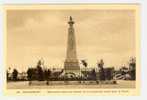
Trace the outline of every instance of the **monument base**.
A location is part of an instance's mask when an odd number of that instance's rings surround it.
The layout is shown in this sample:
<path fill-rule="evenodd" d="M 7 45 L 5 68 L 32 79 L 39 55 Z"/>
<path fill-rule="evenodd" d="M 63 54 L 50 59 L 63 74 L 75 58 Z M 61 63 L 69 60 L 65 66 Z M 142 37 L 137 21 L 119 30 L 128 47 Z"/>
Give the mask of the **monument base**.
<path fill-rule="evenodd" d="M 64 75 L 66 75 L 70 78 L 71 77 L 80 77 L 80 70 L 65 70 Z"/>
<path fill-rule="evenodd" d="M 79 63 L 77 59 L 66 59 L 64 63 L 64 75 L 71 76 L 72 77 L 76 77 L 80 76 L 80 68 Z"/>
<path fill-rule="evenodd" d="M 77 59 L 66 59 L 64 63 L 64 69 L 67 70 L 80 70 L 80 68 L 79 63 Z"/>

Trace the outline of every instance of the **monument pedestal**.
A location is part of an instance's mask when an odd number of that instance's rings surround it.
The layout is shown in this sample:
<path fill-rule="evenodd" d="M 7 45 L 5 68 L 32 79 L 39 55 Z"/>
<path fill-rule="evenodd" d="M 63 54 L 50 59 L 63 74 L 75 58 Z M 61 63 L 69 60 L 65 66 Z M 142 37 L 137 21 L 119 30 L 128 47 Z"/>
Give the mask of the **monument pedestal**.
<path fill-rule="evenodd" d="M 71 73 L 72 75 L 72 73 L 76 75 L 77 76 L 81 75 L 80 74 L 80 70 L 79 63 L 77 59 L 73 60 L 66 59 L 64 63 L 64 67 L 65 73 L 69 73 L 70 74 Z"/>

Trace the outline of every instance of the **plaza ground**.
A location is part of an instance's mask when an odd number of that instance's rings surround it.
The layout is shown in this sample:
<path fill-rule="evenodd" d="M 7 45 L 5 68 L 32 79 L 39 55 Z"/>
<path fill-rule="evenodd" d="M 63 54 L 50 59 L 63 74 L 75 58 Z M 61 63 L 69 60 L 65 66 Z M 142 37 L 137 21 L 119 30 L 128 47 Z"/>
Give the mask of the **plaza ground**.
<path fill-rule="evenodd" d="M 56 81 L 50 82 L 50 85 L 46 85 L 44 81 L 44 83 L 42 82 L 39 83 L 38 81 L 37 83 L 30 85 L 27 84 L 30 82 L 26 81 L 12 82 L 8 82 L 7 85 L 7 89 L 49 89 L 53 88 L 57 89 L 68 88 L 66 89 L 71 88 L 76 88 L 74 89 L 84 88 L 90 89 L 107 88 L 114 89 L 125 88 L 123 89 L 131 88 L 135 88 L 135 81 L 122 80 L 118 80 L 117 83 L 118 84 L 95 84 L 97 83 L 93 81 L 93 82 L 88 81 L 88 82 L 83 83 L 82 81 L 82 83 L 76 82 L 70 82 L 70 85 L 69 83 L 65 83 L 62 81 L 58 82 L 60 81 Z"/>

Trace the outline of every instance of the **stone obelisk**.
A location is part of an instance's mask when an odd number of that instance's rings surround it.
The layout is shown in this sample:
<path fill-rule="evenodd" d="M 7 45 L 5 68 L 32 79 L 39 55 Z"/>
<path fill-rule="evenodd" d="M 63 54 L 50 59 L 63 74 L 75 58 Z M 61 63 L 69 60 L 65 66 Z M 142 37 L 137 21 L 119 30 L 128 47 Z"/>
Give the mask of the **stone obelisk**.
<path fill-rule="evenodd" d="M 73 26 L 74 22 L 71 16 L 70 17 L 70 18 L 68 22 L 69 26 L 68 31 L 68 36 L 67 45 L 66 58 L 64 64 L 64 69 L 66 73 L 72 73 L 79 74 L 80 70 L 79 63 L 77 58 L 76 47 L 76 41 L 75 37 L 74 28 Z"/>

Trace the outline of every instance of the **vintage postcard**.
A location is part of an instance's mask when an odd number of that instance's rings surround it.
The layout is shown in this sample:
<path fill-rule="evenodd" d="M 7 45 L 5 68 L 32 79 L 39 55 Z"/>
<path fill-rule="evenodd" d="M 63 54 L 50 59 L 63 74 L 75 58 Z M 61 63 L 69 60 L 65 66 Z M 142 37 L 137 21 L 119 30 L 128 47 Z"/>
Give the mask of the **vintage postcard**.
<path fill-rule="evenodd" d="M 124 95 L 131 96 L 140 94 L 140 80 L 141 82 L 140 73 L 140 30 L 139 4 L 67 4 L 61 4 L 53 5 L 4 5 L 4 42 L 5 76 L 6 74 L 5 80 L 4 91 L 6 95 Z"/>

